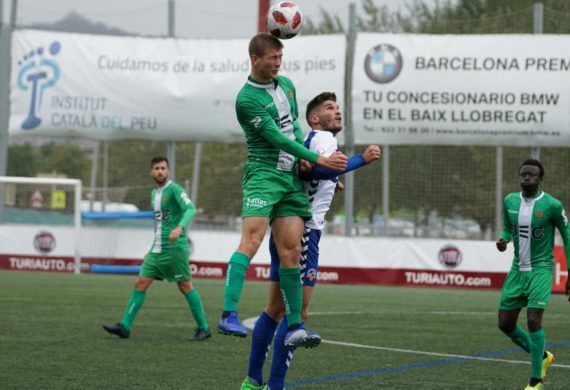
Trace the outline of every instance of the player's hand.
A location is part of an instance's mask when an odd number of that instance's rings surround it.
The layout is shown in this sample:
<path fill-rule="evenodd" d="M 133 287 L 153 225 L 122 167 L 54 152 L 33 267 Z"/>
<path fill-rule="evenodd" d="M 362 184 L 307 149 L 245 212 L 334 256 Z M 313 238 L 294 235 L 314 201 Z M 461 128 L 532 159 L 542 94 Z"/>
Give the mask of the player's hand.
<path fill-rule="evenodd" d="M 346 169 L 348 158 L 341 152 L 338 151 L 333 153 L 328 157 L 322 155 L 318 157 L 317 164 L 318 164 L 330 169 L 339 171 L 343 171 Z"/>
<path fill-rule="evenodd" d="M 180 236 L 182 232 L 182 227 L 180 226 L 178 226 L 170 232 L 169 237 L 169 241 L 171 242 L 175 242 Z"/>
<path fill-rule="evenodd" d="M 343 183 L 341 181 L 337 181 L 335 189 L 335 192 L 341 192 L 343 191 L 345 187 Z"/>
<path fill-rule="evenodd" d="M 299 174 L 308 174 L 312 171 L 313 167 L 313 164 L 306 160 L 300 159 L 299 162 Z"/>
<path fill-rule="evenodd" d="M 508 241 L 503 239 L 504 238 L 499 238 L 501 239 L 497 240 L 496 245 L 497 249 L 501 252 L 505 251 L 507 247 Z"/>
<path fill-rule="evenodd" d="M 363 157 L 366 163 L 367 164 L 368 164 L 376 160 L 380 159 L 381 155 L 381 151 L 379 146 L 377 145 L 369 145 L 366 149 L 363 154 Z"/>

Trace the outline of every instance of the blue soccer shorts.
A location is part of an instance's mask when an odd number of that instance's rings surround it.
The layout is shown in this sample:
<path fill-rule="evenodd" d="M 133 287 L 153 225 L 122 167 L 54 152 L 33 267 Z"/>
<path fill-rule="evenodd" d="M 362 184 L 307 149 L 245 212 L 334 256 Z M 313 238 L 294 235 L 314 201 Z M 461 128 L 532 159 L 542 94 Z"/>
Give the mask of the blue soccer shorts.
<path fill-rule="evenodd" d="M 319 244 L 322 231 L 317 229 L 313 229 L 305 227 L 301 243 L 302 243 L 300 263 L 301 271 L 301 280 L 304 286 L 309 286 L 313 287 L 316 283 L 318 274 L 319 248 Z M 271 234 L 269 242 L 269 248 L 271 256 L 271 262 L 269 280 L 276 282 L 280 281 L 279 274 L 280 262 L 275 243 Z"/>

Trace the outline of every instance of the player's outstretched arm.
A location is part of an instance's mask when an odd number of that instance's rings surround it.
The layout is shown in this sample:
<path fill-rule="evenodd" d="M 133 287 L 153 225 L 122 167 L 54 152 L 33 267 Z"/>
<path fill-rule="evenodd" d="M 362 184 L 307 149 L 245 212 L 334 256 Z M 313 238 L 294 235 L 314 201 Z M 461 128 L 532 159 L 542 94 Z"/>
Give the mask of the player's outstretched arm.
<path fill-rule="evenodd" d="M 346 169 L 348 160 L 346 156 L 341 152 L 338 151 L 331 154 L 330 156 L 326 157 L 322 155 L 319 156 L 316 162 L 317 164 L 326 168 L 338 171 L 343 171 Z"/>

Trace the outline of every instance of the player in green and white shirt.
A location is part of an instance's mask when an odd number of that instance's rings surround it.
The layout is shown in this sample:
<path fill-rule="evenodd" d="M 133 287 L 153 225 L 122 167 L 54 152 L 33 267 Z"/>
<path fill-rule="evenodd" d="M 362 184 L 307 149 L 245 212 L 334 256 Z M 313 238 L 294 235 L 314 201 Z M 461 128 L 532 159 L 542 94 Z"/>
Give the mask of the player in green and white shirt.
<path fill-rule="evenodd" d="M 532 372 L 530 382 L 526 389 L 543 389 L 543 380 L 555 356 L 545 349 L 545 338 L 542 321 L 544 311 L 550 299 L 553 282 L 555 229 L 559 230 L 563 242 L 566 258 L 570 258 L 570 230 L 562 202 L 539 189 L 545 171 L 540 162 L 531 158 L 523 162 L 519 170 L 520 184 L 523 192 L 510 193 L 504 198 L 503 219 L 503 229 L 496 245 L 499 251 L 504 251 L 509 241 L 514 242 L 514 257 L 512 266 L 503 286 L 499 309 L 499 328 L 516 344 L 531 355 L 531 366 Z M 521 326 L 517 325 L 518 316 L 523 307 L 527 307 L 528 334 Z M 570 293 L 570 280 L 566 284 L 566 294 Z"/>
<path fill-rule="evenodd" d="M 186 227 L 195 214 L 196 209 L 183 188 L 169 179 L 168 160 L 164 157 L 159 156 L 152 159 L 151 166 L 151 175 L 158 186 L 151 192 L 151 206 L 154 212 L 155 230 L 153 243 L 144 261 L 137 279 L 130 299 L 124 312 L 123 319 L 115 325 L 103 325 L 105 330 L 122 338 L 129 338 L 132 324 L 146 297 L 146 291 L 155 279 L 173 281 L 177 282 L 179 290 L 185 297 L 198 327 L 194 336 L 190 341 L 200 341 L 210 338 L 211 334 L 205 316 L 200 296 L 192 284 L 189 263 L 189 243 L 186 234 Z"/>
<path fill-rule="evenodd" d="M 244 132 L 248 147 L 248 158 L 243 177 L 242 233 L 239 246 L 231 256 L 226 274 L 223 314 L 218 324 L 218 331 L 223 334 L 244 337 L 248 332 L 238 319 L 237 308 L 245 278 L 247 268 L 252 258 L 256 254 L 270 224 L 280 256 L 280 291 L 275 292 L 276 296 L 286 302 L 286 310 L 295 346 L 306 346 L 310 336 L 301 323 L 301 293 L 299 259 L 304 220 L 311 217 L 310 207 L 297 173 L 297 160 L 302 159 L 340 171 L 346 167 L 346 156 L 339 152 L 327 157 L 308 150 L 303 145 L 301 129 L 297 121 L 298 113 L 295 88 L 289 79 L 278 75 L 282 60 L 283 43 L 269 33 L 259 33 L 250 40 L 249 52 L 252 68 L 251 73 L 236 99 L 236 110 L 237 118 Z"/>

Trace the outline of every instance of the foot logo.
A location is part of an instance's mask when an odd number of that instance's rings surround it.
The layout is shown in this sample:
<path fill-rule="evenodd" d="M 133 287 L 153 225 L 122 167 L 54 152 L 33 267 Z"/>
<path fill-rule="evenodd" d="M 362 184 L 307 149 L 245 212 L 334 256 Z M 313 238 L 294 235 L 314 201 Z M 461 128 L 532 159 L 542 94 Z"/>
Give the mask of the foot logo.
<path fill-rule="evenodd" d="M 21 129 L 28 130 L 33 129 L 39 126 L 43 120 L 37 115 L 41 109 L 44 90 L 49 88 L 55 85 L 59 79 L 60 75 L 59 64 L 52 58 L 58 55 L 61 49 L 61 44 L 55 40 L 49 47 L 47 53 L 42 46 L 29 52 L 17 63 L 20 67 L 17 78 L 18 88 L 29 93 L 30 101 L 28 115 L 21 125 Z"/>

